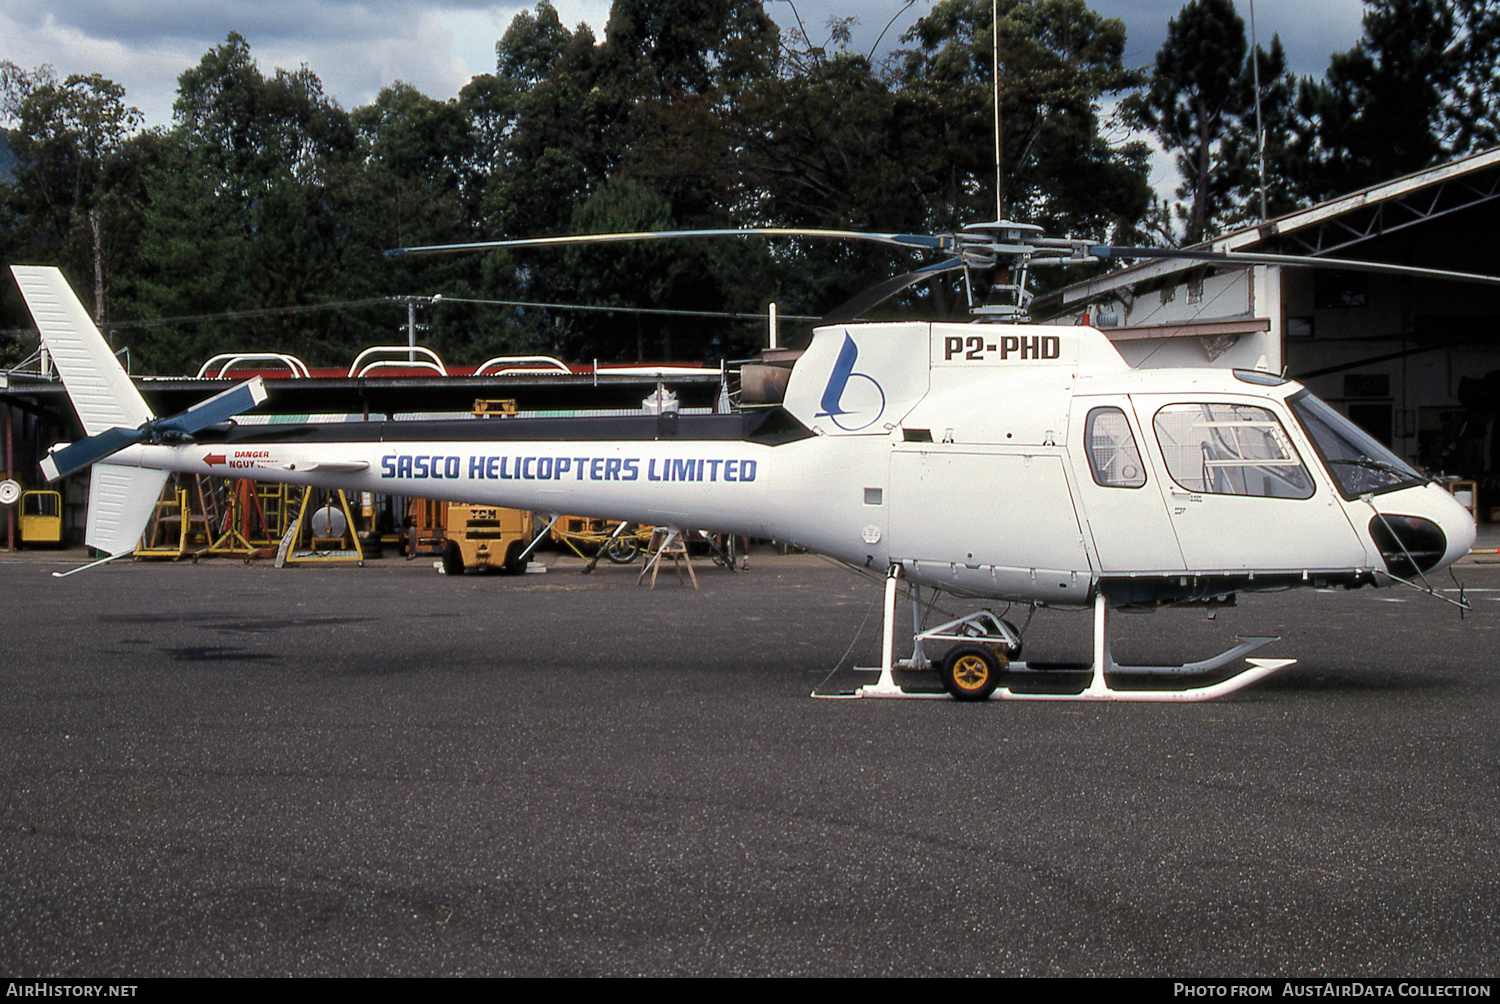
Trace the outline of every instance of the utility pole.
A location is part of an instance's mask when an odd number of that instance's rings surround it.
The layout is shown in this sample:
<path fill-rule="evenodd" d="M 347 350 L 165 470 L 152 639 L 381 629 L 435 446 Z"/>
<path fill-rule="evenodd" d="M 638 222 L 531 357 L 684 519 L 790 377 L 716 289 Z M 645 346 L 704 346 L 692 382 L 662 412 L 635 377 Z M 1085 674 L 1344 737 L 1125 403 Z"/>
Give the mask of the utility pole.
<path fill-rule="evenodd" d="M 408 299 L 408 322 L 407 329 L 409 353 L 408 362 L 416 362 L 416 304 L 414 299 Z"/>

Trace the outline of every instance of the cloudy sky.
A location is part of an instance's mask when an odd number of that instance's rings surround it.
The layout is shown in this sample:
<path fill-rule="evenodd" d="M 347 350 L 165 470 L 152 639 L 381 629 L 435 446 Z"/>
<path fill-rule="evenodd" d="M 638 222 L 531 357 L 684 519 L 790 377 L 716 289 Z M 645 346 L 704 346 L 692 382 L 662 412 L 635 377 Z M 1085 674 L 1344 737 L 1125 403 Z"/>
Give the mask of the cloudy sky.
<path fill-rule="evenodd" d="M 533 0 L 217 0 L 6 0 L 0 6 L 0 56 L 27 68 L 49 64 L 61 75 L 98 72 L 125 85 L 128 101 L 142 110 L 148 126 L 169 124 L 177 76 L 234 30 L 247 38 L 263 72 L 305 64 L 321 78 L 328 93 L 349 109 L 369 102 L 382 87 L 400 79 L 437 98 L 451 98 L 473 75 L 494 69 L 494 45 L 516 13 L 534 6 Z M 1330 53 L 1350 48 L 1360 36 L 1361 0 L 1260 0 L 1255 6 L 1255 31 L 1263 43 L 1279 32 L 1297 72 L 1322 75 Z M 764 0 L 767 10 L 785 28 L 801 22 L 815 42 L 825 41 L 830 18 L 856 17 L 853 45 L 861 51 L 888 51 L 908 28 L 933 5 L 926 0 Z M 1184 0 L 1093 0 L 1094 9 L 1127 22 L 1129 65 L 1148 65 L 1164 39 L 1168 21 L 1180 11 Z M 565 25 L 588 24 L 602 36 L 610 0 L 553 0 Z M 1159 189 L 1173 186 L 1167 159 L 1159 156 L 1153 182 Z M 1237 0 L 1242 17 L 1250 19 L 1249 0 Z"/>
<path fill-rule="evenodd" d="M 514 15 L 532 4 L 509 0 L 223 0 L 207 4 L 200 0 L 6 0 L 0 7 L 0 56 L 27 68 L 49 63 L 61 74 L 99 72 L 124 84 L 130 101 L 145 112 L 148 124 L 167 124 L 177 76 L 233 30 L 245 35 L 264 72 L 306 63 L 346 109 L 367 103 L 382 86 L 400 79 L 439 99 L 451 96 L 473 75 L 494 69 L 494 44 Z M 1262 39 L 1279 32 L 1300 71 L 1322 74 L 1330 52 L 1350 47 L 1359 38 L 1361 0 L 1261 0 L 1256 6 L 1256 29 Z M 795 23 L 794 9 L 816 42 L 824 39 L 830 17 L 857 17 L 855 45 L 868 52 L 894 16 L 880 47 L 885 50 L 932 5 L 927 0 L 767 0 L 766 9 L 784 26 Z M 1182 0 L 1094 0 L 1094 9 L 1127 22 L 1131 64 L 1149 64 Z M 600 35 L 607 18 L 609 0 L 554 0 L 564 24 L 588 23 Z M 1241 13 L 1248 21 L 1248 1 L 1240 0 Z"/>

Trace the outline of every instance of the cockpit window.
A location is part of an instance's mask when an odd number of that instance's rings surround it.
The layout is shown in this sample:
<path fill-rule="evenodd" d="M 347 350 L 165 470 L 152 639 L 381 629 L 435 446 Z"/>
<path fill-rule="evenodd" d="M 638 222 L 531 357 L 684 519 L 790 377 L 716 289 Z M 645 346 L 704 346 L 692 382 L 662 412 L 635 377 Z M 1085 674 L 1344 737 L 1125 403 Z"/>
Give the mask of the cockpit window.
<path fill-rule="evenodd" d="M 1088 414 L 1085 426 L 1085 439 L 1089 461 L 1095 483 L 1107 487 L 1139 488 L 1147 482 L 1139 451 L 1124 412 L 1118 407 L 1093 408 Z"/>
<path fill-rule="evenodd" d="M 1293 412 L 1322 458 L 1343 497 L 1352 500 L 1366 494 L 1380 493 L 1423 483 L 1427 480 L 1407 463 L 1326 403 L 1304 390 L 1287 399 Z"/>
<path fill-rule="evenodd" d="M 1153 423 L 1171 478 L 1184 488 L 1194 492 L 1294 499 L 1311 498 L 1315 484 L 1293 448 L 1282 425 L 1269 410 L 1255 406 L 1219 403 L 1168 405 L 1157 412 Z"/>

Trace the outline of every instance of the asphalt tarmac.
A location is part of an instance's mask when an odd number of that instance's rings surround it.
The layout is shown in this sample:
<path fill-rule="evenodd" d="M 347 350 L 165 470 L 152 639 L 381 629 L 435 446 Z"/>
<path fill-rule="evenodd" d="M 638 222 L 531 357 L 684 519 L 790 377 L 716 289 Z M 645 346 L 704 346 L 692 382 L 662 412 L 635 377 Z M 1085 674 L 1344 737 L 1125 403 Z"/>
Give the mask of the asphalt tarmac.
<path fill-rule="evenodd" d="M 7 976 L 775 974 L 839 975 L 1496 976 L 1500 951 L 1500 564 L 1462 567 L 1475 615 L 1404 590 L 1247 595 L 1235 609 L 1117 617 L 1120 660 L 1196 659 L 1229 646 L 1235 634 L 1281 634 L 1262 654 L 1300 662 L 1235 696 L 1206 705 L 1103 705 L 810 700 L 865 682 L 847 663 L 876 661 L 881 587 L 810 558 L 756 555 L 743 575 L 702 567 L 698 592 L 664 574 L 655 592 L 636 587 L 633 567 L 579 576 L 576 562 L 524 577 L 434 575 L 430 561 L 276 570 L 268 563 L 116 564 L 58 581 L 48 561 L 0 561 L 0 631 L 0 972 Z M 1087 657 L 1089 615 L 1041 612 L 1026 639 L 1031 660 Z"/>

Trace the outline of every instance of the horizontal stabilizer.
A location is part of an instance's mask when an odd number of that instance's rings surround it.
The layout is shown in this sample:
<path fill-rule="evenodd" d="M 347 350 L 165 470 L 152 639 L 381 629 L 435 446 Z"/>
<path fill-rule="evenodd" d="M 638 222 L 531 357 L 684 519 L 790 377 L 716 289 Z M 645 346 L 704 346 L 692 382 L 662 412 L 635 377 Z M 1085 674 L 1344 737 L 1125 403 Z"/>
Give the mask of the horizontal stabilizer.
<path fill-rule="evenodd" d="M 305 473 L 315 472 L 322 473 L 354 473 L 370 469 L 367 461 L 321 461 L 301 465 L 289 464 L 284 466 L 289 470 L 300 470 Z"/>

